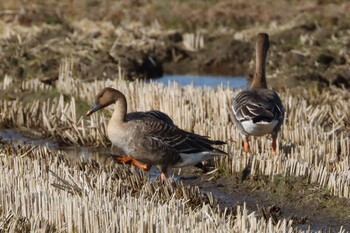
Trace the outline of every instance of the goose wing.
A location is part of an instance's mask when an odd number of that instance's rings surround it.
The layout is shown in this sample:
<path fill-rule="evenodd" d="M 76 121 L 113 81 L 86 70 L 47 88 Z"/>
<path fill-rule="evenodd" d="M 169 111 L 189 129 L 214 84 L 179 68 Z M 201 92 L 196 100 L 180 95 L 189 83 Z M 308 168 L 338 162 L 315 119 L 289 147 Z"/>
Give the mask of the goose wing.
<path fill-rule="evenodd" d="M 252 120 L 254 123 L 263 121 L 266 122 L 270 122 L 273 120 L 283 121 L 285 110 L 283 106 L 282 102 L 276 92 L 268 89 L 255 89 L 253 90 L 246 90 L 239 93 L 233 100 L 232 108 L 235 118 L 239 121 Z"/>
<path fill-rule="evenodd" d="M 146 118 L 148 119 L 144 119 L 144 129 L 146 133 L 146 137 L 151 139 L 157 144 L 163 143 L 180 153 L 185 153 L 189 154 L 207 151 L 220 154 L 226 154 L 226 153 L 218 149 L 212 147 L 212 145 L 221 145 L 226 143 L 219 141 L 215 141 L 211 140 L 207 137 L 188 132 L 181 129 L 174 125 L 165 124 L 164 122 L 155 120 L 150 118 Z"/>
<path fill-rule="evenodd" d="M 147 118 L 153 118 L 157 120 L 163 121 L 165 123 L 170 125 L 174 125 L 174 124 L 171 118 L 166 114 L 160 111 L 154 110 L 150 111 L 146 111 L 146 112 L 139 111 L 141 112 L 134 112 L 128 113 L 126 116 L 126 121 L 135 120 Z"/>

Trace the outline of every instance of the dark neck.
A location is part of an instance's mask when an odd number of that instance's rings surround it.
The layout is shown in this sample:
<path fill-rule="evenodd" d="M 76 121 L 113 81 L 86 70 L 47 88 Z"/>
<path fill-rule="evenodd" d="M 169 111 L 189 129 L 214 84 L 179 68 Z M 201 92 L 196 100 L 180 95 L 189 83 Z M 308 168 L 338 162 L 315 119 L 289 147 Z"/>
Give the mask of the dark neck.
<path fill-rule="evenodd" d="M 255 72 L 252 84 L 251 83 L 250 89 L 259 88 L 267 88 L 266 75 L 265 71 L 266 61 L 267 49 L 262 47 L 263 46 L 257 46 L 256 53 L 256 65 Z"/>

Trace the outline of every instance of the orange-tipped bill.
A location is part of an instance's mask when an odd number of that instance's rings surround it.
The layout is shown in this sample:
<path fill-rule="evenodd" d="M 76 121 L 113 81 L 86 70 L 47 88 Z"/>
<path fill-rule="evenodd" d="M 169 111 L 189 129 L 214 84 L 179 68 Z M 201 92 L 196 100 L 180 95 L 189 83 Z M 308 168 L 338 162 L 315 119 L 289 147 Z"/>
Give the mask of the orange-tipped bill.
<path fill-rule="evenodd" d="M 104 107 L 100 104 L 99 103 L 95 103 L 86 114 L 86 116 L 89 116 L 93 113 L 101 109 L 102 108 Z"/>

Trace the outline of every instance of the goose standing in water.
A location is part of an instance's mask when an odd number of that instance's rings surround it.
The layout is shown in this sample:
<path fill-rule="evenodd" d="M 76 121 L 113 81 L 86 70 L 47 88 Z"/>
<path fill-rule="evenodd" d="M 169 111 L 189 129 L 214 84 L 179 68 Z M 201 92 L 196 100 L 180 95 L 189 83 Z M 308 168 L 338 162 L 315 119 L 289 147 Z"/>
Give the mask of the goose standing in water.
<path fill-rule="evenodd" d="M 142 169 L 148 171 L 152 165 L 159 165 L 161 172 L 161 180 L 164 181 L 167 176 L 167 171 L 168 167 L 180 167 L 191 166 L 217 155 L 228 155 L 224 151 L 214 148 L 213 145 L 221 145 L 225 144 L 224 142 L 211 140 L 207 137 L 188 132 L 181 129 L 174 125 L 170 117 L 164 113 L 157 111 L 127 113 L 127 104 L 125 96 L 119 91 L 115 89 L 107 87 L 100 91 L 96 98 L 96 102 L 88 112 L 87 116 L 95 112 L 112 104 L 116 104 L 114 111 L 108 125 L 107 135 L 111 142 L 122 150 L 126 154 L 117 159 L 122 162 L 129 162 Z"/>
<path fill-rule="evenodd" d="M 276 156 L 276 141 L 279 130 L 280 131 L 284 118 L 285 110 L 281 100 L 276 92 L 267 89 L 267 85 L 265 71 L 265 65 L 267 53 L 269 46 L 269 36 L 265 33 L 259 33 L 256 44 L 256 66 L 253 81 L 249 89 L 241 92 L 232 100 L 232 107 L 233 119 L 243 138 L 244 150 L 245 152 L 249 152 L 250 148 L 248 140 L 249 136 L 262 136 L 268 134 L 272 134 L 272 141 L 273 155 Z"/>

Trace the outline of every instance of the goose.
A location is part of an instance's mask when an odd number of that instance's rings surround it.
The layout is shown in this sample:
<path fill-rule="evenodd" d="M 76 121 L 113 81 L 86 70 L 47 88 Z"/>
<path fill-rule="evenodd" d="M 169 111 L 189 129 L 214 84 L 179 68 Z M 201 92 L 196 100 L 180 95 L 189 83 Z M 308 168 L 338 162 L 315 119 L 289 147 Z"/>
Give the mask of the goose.
<path fill-rule="evenodd" d="M 250 135 L 258 137 L 268 134 L 272 134 L 272 142 L 273 156 L 276 156 L 276 139 L 284 120 L 285 109 L 280 98 L 276 92 L 267 88 L 265 69 L 266 58 L 269 47 L 269 36 L 265 33 L 260 33 L 257 35 L 256 48 L 256 64 L 254 77 L 249 89 L 241 91 L 232 100 L 232 113 L 233 119 L 243 139 L 243 148 L 245 152 L 249 152 L 250 148 L 248 139 Z"/>
<path fill-rule="evenodd" d="M 154 111 L 127 113 L 127 103 L 125 95 L 120 91 L 110 87 L 106 87 L 99 92 L 96 98 L 96 102 L 87 113 L 87 116 L 114 103 L 115 107 L 107 128 L 107 134 L 110 141 L 116 146 L 122 150 L 124 155 L 118 157 L 118 160 L 125 163 L 129 162 L 143 170 L 148 171 L 153 165 L 157 165 L 160 169 L 162 183 L 167 177 L 167 172 L 169 167 L 179 168 L 194 165 L 204 160 L 210 159 L 214 156 L 227 155 L 227 153 L 212 146 L 217 145 L 222 145 L 226 143 L 218 140 L 210 140 L 208 136 L 203 136 L 180 129 L 176 126 L 168 115 L 159 111 Z"/>

